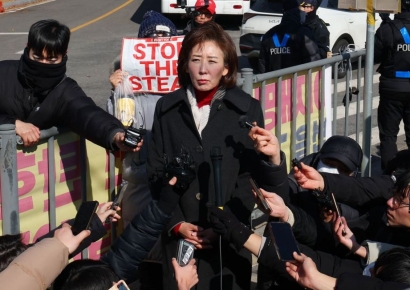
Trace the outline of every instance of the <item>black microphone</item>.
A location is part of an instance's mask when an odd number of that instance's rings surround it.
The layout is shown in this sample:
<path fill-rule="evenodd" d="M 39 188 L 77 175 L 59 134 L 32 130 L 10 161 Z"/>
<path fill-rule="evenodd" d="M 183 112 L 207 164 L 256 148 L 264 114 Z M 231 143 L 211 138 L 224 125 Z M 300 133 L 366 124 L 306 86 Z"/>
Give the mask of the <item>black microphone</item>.
<path fill-rule="evenodd" d="M 222 178 L 221 167 L 222 157 L 221 148 L 219 147 L 213 147 L 210 154 L 213 167 L 214 177 L 215 192 L 215 196 L 216 206 L 222 209 L 223 205 L 222 200 Z"/>
<path fill-rule="evenodd" d="M 242 117 L 241 115 L 238 122 L 240 127 L 242 128 L 246 128 L 250 129 L 254 127 L 255 126 L 248 121 L 248 117 L 246 115 L 242 115 Z"/>

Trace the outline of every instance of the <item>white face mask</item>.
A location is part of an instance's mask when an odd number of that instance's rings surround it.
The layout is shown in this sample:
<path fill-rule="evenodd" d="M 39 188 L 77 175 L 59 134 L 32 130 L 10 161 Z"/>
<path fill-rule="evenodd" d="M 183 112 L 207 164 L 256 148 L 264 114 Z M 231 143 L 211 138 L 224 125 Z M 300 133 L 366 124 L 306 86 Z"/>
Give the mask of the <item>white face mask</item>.
<path fill-rule="evenodd" d="M 337 168 L 330 167 L 326 165 L 325 165 L 320 159 L 317 167 L 317 170 L 318 172 L 322 172 L 334 174 L 339 174 L 339 172 Z"/>

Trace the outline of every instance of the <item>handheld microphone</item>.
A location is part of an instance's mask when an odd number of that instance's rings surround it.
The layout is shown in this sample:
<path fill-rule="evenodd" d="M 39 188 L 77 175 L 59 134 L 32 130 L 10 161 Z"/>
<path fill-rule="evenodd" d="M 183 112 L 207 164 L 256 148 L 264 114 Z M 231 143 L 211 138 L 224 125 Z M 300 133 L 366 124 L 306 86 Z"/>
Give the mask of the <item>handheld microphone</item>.
<path fill-rule="evenodd" d="M 255 126 L 248 121 L 248 117 L 246 115 L 242 115 L 242 117 L 241 115 L 238 122 L 240 127 L 242 128 L 246 128 L 250 129 L 254 127 Z"/>
<path fill-rule="evenodd" d="M 223 205 L 222 200 L 222 178 L 221 167 L 222 157 L 221 148 L 219 147 L 213 147 L 210 154 L 213 167 L 214 177 L 215 192 L 215 196 L 216 206 L 222 209 Z"/>

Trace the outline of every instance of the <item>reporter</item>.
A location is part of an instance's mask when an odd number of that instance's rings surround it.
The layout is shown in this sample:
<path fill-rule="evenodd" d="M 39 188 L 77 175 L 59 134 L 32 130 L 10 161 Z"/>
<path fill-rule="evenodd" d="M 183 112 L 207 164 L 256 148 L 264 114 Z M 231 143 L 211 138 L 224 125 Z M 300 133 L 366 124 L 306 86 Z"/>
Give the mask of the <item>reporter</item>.
<path fill-rule="evenodd" d="M 28 289 L 37 290 L 45 290 L 52 282 L 68 263 L 68 257 L 80 244 L 86 237 L 90 235 L 90 230 L 83 231 L 76 236 L 72 234 L 70 226 L 64 223 L 62 227 L 54 232 L 54 237 L 45 239 L 31 247 L 14 259 L 6 269 L 0 273 L 0 282 L 1 288 L 8 289 L 24 290 Z"/>

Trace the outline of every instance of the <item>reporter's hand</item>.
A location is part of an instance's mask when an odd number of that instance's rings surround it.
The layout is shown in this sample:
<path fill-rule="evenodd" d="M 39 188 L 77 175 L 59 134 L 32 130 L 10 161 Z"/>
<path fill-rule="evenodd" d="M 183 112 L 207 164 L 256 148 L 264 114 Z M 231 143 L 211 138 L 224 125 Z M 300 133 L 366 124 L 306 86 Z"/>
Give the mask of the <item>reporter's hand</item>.
<path fill-rule="evenodd" d="M 91 232 L 88 230 L 84 230 L 77 235 L 76 236 L 72 233 L 70 224 L 64 223 L 61 228 L 56 230 L 54 233 L 54 237 L 56 238 L 65 245 L 68 249 L 70 254 L 74 252 L 78 247 L 83 240 L 90 235 Z"/>
<path fill-rule="evenodd" d="M 333 223 L 334 228 L 334 232 L 336 236 L 340 243 L 347 247 L 350 251 L 355 252 L 360 246 L 357 242 L 355 237 L 353 233 L 348 226 L 346 221 L 344 217 L 336 217 L 336 214 L 334 214 Z M 343 229 L 345 232 L 345 234 L 343 234 Z"/>
<path fill-rule="evenodd" d="M 123 81 L 123 77 L 127 75 L 127 73 L 122 71 L 123 70 L 119 69 L 110 75 L 109 79 L 112 86 L 112 88 L 116 88 L 118 84 L 122 82 Z"/>
<path fill-rule="evenodd" d="M 27 147 L 32 146 L 38 143 L 40 139 L 40 132 L 39 128 L 34 125 L 30 123 L 23 122 L 19 120 L 15 120 L 15 128 L 16 134 L 20 136 L 22 138 L 23 144 L 23 145 Z"/>
<path fill-rule="evenodd" d="M 136 147 L 133 148 L 123 144 L 123 142 L 125 137 L 125 133 L 123 132 L 117 132 L 114 137 L 113 140 L 113 141 L 118 148 L 122 151 L 129 152 L 136 152 L 140 150 L 143 144 L 143 140 L 139 143 L 138 143 Z"/>
<path fill-rule="evenodd" d="M 259 209 L 269 215 L 280 219 L 280 221 L 287 222 L 288 220 L 289 214 L 288 209 L 283 200 L 280 196 L 275 193 L 268 192 L 262 189 L 263 188 L 260 189 L 266 201 L 271 208 L 271 212 L 265 210 L 263 206 L 261 204 L 260 200 L 257 195 L 253 190 L 253 192 L 255 196 L 257 204 Z"/>
<path fill-rule="evenodd" d="M 316 265 L 311 258 L 303 254 L 299 255 L 294 251 L 293 256 L 296 260 L 293 262 L 286 262 L 286 270 L 291 277 L 296 280 L 297 283 L 309 289 L 314 289 L 314 281 L 317 277 L 320 272 L 317 269 Z"/>
<path fill-rule="evenodd" d="M 269 161 L 273 164 L 278 165 L 280 164 L 280 144 L 276 136 L 270 131 L 257 126 L 255 122 L 254 124 L 255 126 L 249 130 L 248 136 L 253 140 L 255 149 L 259 152 L 264 154 L 269 157 Z"/>
<path fill-rule="evenodd" d="M 197 234 L 198 238 L 202 240 L 203 241 L 199 244 L 201 245 L 196 248 L 200 249 L 209 249 L 213 248 L 213 244 L 217 242 L 218 240 L 219 235 L 214 232 L 212 228 L 209 228 L 202 231 L 198 231 Z"/>
<path fill-rule="evenodd" d="M 122 209 L 118 206 L 114 207 L 116 208 L 114 209 L 111 208 L 113 203 L 112 201 L 104 204 L 99 208 L 96 214 L 103 224 L 104 224 L 108 217 L 109 218 L 110 216 L 110 221 L 115 222 L 122 218 L 116 212 Z"/>
<path fill-rule="evenodd" d="M 198 283 L 199 279 L 198 280 L 197 268 L 195 264 L 195 259 L 192 259 L 186 266 L 182 267 L 178 264 L 175 258 L 172 258 L 172 264 L 174 268 L 175 274 L 175 278 L 178 286 L 178 290 L 188 290 L 190 289 Z"/>
<path fill-rule="evenodd" d="M 296 166 L 293 168 L 295 173 L 294 174 L 295 179 L 302 188 L 309 189 L 311 190 L 316 189 L 323 190 L 324 188 L 324 180 L 321 174 L 315 169 L 314 168 L 304 164 L 305 163 L 301 162 L 302 169 L 300 171 Z"/>
<path fill-rule="evenodd" d="M 225 211 L 215 207 L 211 209 L 210 216 L 210 221 L 213 227 L 213 231 L 221 236 L 225 240 L 229 242 L 234 244 L 237 249 L 240 250 L 251 235 L 253 231 L 243 224 L 236 218 L 234 214 L 228 211 Z"/>

